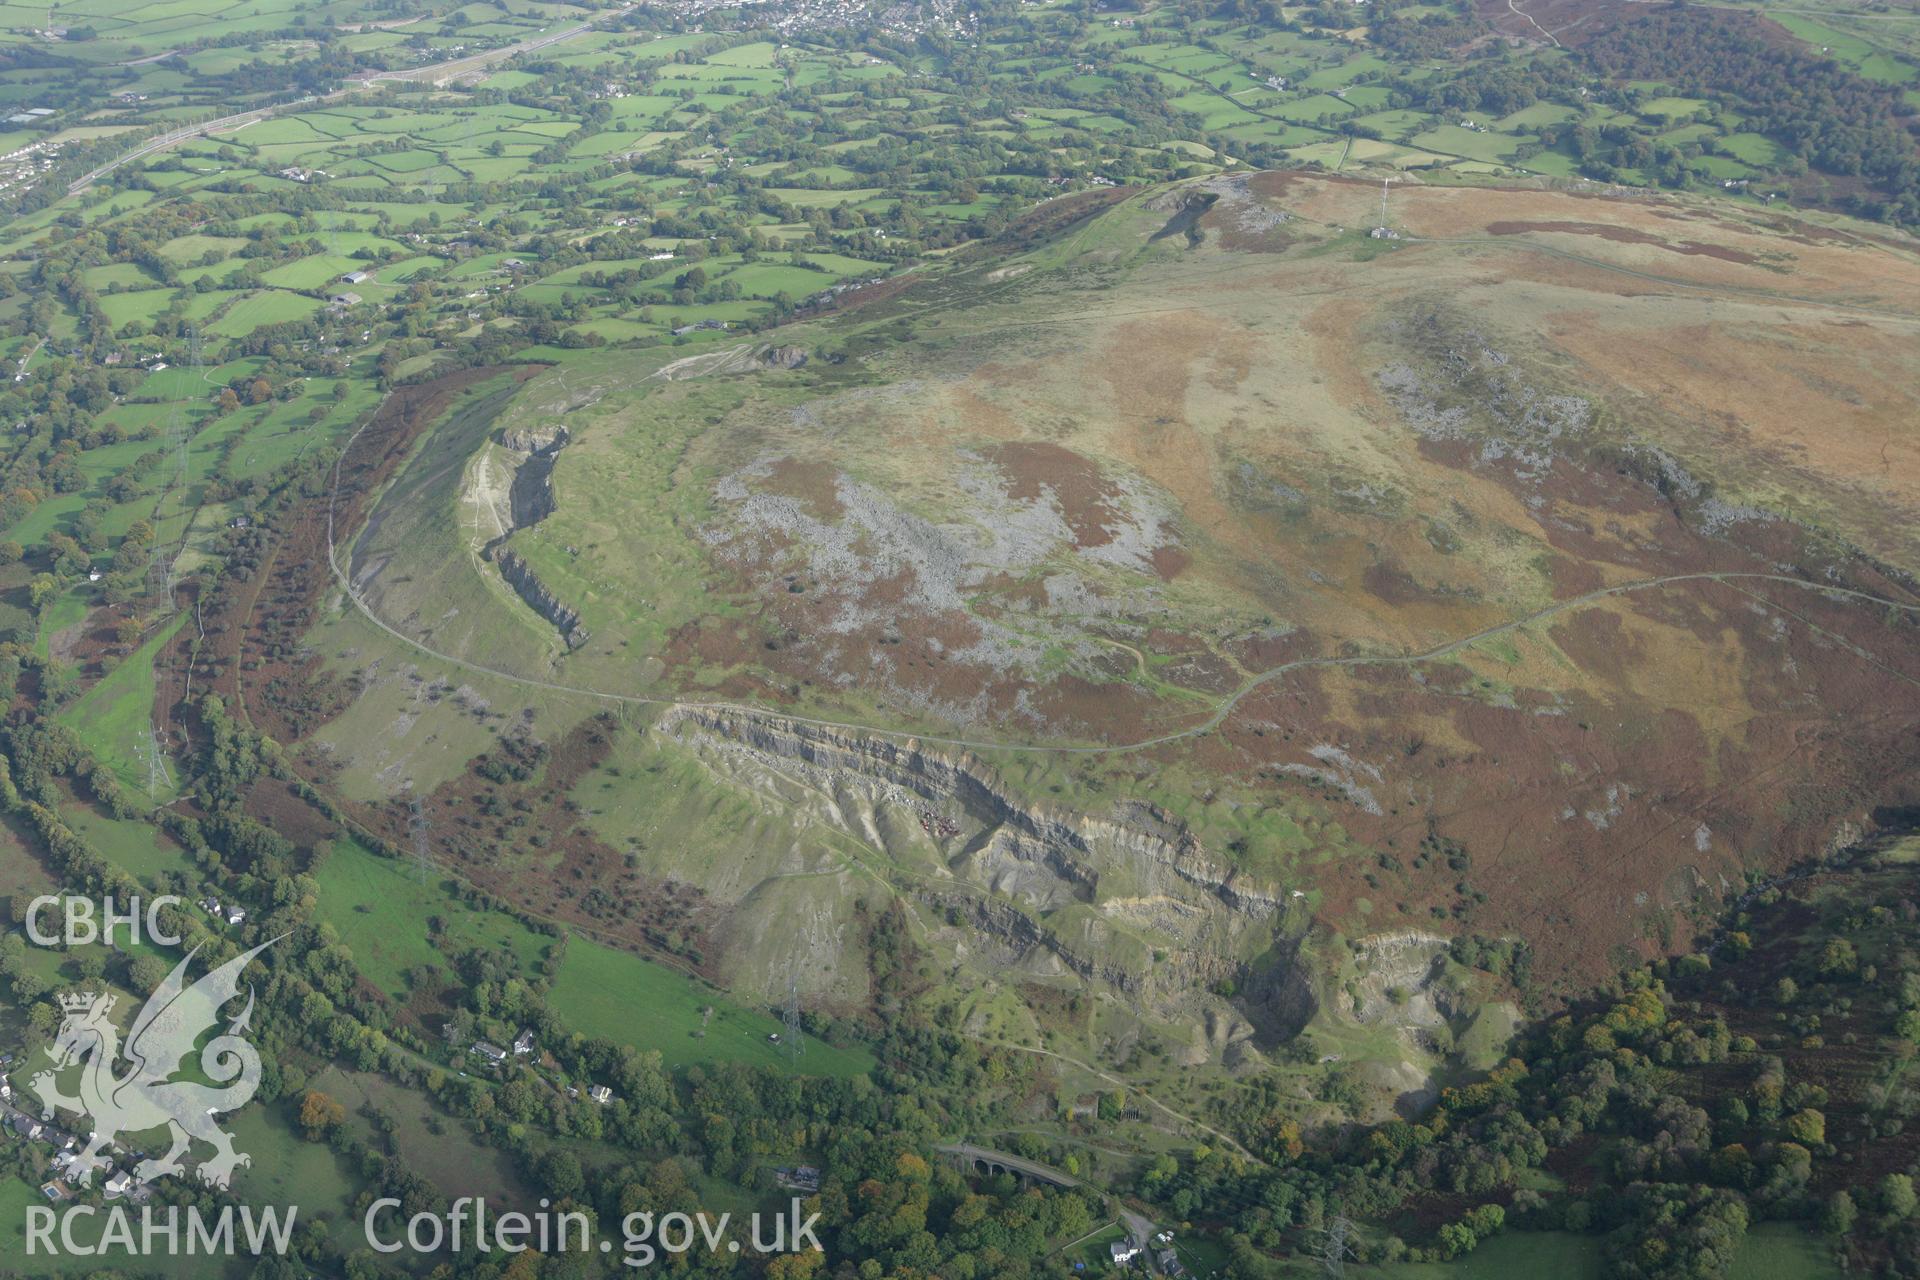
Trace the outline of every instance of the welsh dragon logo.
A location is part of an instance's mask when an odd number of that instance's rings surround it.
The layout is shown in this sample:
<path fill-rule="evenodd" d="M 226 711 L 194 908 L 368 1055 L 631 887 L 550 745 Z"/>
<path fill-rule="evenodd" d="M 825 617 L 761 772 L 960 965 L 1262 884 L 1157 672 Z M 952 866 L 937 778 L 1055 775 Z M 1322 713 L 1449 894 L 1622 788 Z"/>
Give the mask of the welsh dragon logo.
<path fill-rule="evenodd" d="M 37 1073 L 29 1083 L 43 1103 L 43 1119 L 52 1120 L 56 1109 L 82 1113 L 94 1123 L 89 1141 L 70 1167 L 77 1182 L 86 1185 L 94 1171 L 110 1166 L 101 1151 L 120 1134 L 139 1134 L 166 1126 L 172 1146 L 161 1158 L 141 1161 L 132 1174 L 140 1185 L 183 1170 L 181 1159 L 195 1138 L 214 1147 L 217 1153 L 196 1168 L 200 1180 L 214 1187 L 227 1188 L 236 1169 L 252 1162 L 216 1122 L 215 1115 L 242 1107 L 254 1094 L 262 1077 L 259 1054 L 240 1034 L 247 1029 L 254 1003 L 250 985 L 244 1010 L 227 1027 L 197 1051 L 200 1071 L 213 1085 L 171 1079 L 203 1033 L 218 1026 L 221 1008 L 239 994 L 241 971 L 277 938 L 238 956 L 190 984 L 185 974 L 199 946 L 185 956 L 143 1006 L 130 1029 L 124 1053 L 130 1067 L 123 1075 L 114 1074 L 122 1053 L 118 1031 L 109 1018 L 116 998 L 103 992 L 63 994 L 65 1017 L 51 1052 L 55 1068 Z M 76 1095 L 61 1093 L 54 1077 L 77 1064 L 82 1066 Z"/>

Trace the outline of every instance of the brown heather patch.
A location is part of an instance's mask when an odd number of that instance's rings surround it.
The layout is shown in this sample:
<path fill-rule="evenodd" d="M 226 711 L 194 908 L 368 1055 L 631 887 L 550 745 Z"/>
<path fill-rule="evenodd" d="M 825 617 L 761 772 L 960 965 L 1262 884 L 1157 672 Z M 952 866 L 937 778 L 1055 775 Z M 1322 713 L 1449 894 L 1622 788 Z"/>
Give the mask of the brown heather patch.
<path fill-rule="evenodd" d="M 553 746 L 543 766 L 526 782 L 495 782 L 478 773 L 478 757 L 463 774 L 437 787 L 424 802 L 440 819 L 433 826 L 429 844 L 434 861 L 495 898 L 541 918 L 573 924 L 602 939 L 712 978 L 716 972 L 708 938 L 726 925 L 727 912 L 692 885 L 645 875 L 626 867 L 623 855 L 594 836 L 569 793 L 611 754 L 615 720 L 603 712 L 576 725 Z M 411 847 L 411 809 L 402 799 L 349 807 L 361 824 L 397 847 Z M 545 847 L 535 848 L 528 840 L 536 832 L 548 838 Z M 490 754 L 503 757 L 509 749 L 497 741 Z"/>
<path fill-rule="evenodd" d="M 844 518 L 845 512 L 837 493 L 838 470 L 823 462 L 800 460 L 788 457 L 780 460 L 774 464 L 769 475 L 757 484 L 763 491 L 791 497 L 799 501 L 813 518 L 830 522 Z"/>
<path fill-rule="evenodd" d="M 1245 366 L 1235 353 L 1243 337 L 1232 324 L 1198 310 L 1183 310 L 1147 320 L 1130 321 L 1114 326 L 1096 363 L 1097 377 L 1106 381 L 1106 405 L 1087 404 L 1088 413 L 1105 416 L 1110 423 L 1104 443 L 1117 457 L 1174 497 L 1185 519 L 1231 542 L 1237 521 L 1233 510 L 1222 500 L 1214 473 L 1214 449 L 1209 434 L 1199 429 L 1189 414 L 1189 388 L 1198 373 L 1211 393 L 1219 394 L 1221 381 Z M 1223 348 L 1230 353 L 1223 362 L 1215 358 Z M 1090 385 L 1089 400 L 1098 394 Z"/>
<path fill-rule="evenodd" d="M 246 798 L 243 807 L 245 813 L 259 821 L 306 853 L 323 852 L 340 833 L 339 828 L 292 790 L 292 784 L 285 780 L 266 777 L 256 782 Z"/>
<path fill-rule="evenodd" d="M 1364 298 L 1332 298 L 1315 305 L 1304 321 L 1304 328 L 1312 344 L 1314 365 L 1338 399 L 1360 413 L 1386 413 L 1390 410 L 1379 389 L 1373 370 L 1361 365 L 1358 358 L 1365 352 L 1364 331 L 1377 320 Z"/>
<path fill-rule="evenodd" d="M 1705 321 L 1655 329 L 1629 324 L 1626 316 L 1560 314 L 1548 332 L 1551 342 L 1610 381 L 1661 402 L 1671 410 L 1719 428 L 1730 450 L 1762 451 L 1780 467 L 1806 471 L 1828 483 L 1909 506 L 1920 503 L 1920 383 L 1913 377 L 1915 345 L 1908 335 L 1820 320 L 1794 326 L 1790 336 L 1774 326 Z"/>
<path fill-rule="evenodd" d="M 1250 672 L 1258 673 L 1319 652 L 1320 644 L 1310 631 L 1294 630 L 1278 634 L 1257 634 L 1235 637 L 1223 646 L 1224 650 Z"/>
<path fill-rule="evenodd" d="M 1191 565 L 1193 559 L 1184 549 L 1174 546 L 1162 546 L 1154 550 L 1151 556 L 1151 562 L 1155 573 L 1164 581 L 1171 582 Z"/>
<path fill-rule="evenodd" d="M 1018 420 L 1002 406 L 975 391 L 963 382 L 947 387 L 946 394 L 955 411 L 964 434 L 1012 441 L 1025 433 Z M 995 365 L 990 375 L 985 367 L 974 371 L 971 379 L 990 389 L 996 389 L 1019 384 L 1019 376 L 1014 371 Z"/>
<path fill-rule="evenodd" d="M 1006 476 L 1009 496 L 1026 501 L 1037 501 L 1050 492 L 1074 536 L 1076 548 L 1085 549 L 1107 545 L 1113 541 L 1112 528 L 1121 518 L 1110 502 L 1118 496 L 1116 489 L 1103 477 L 1096 463 L 1066 448 L 1046 442 L 1016 441 L 990 447 L 982 452 Z"/>
<path fill-rule="evenodd" d="M 334 584 L 328 554 L 329 498 L 323 495 L 294 508 L 265 530 L 270 547 L 252 577 L 230 585 L 228 592 L 201 622 L 207 637 L 191 677 L 194 689 L 218 691 L 258 728 L 282 743 L 293 744 L 339 713 L 352 698 L 352 691 L 300 642 L 314 622 L 319 598 Z M 502 373 L 498 367 L 467 368 L 424 383 L 395 389 L 380 405 L 340 464 L 331 502 L 339 530 L 356 529 L 367 504 L 405 460 L 420 434 L 439 421 L 463 392 Z M 157 664 L 157 710 L 163 722 L 188 685 L 188 658 L 200 628 L 182 628 Z M 513 367 L 509 376 L 523 383 L 549 366 L 532 364 Z"/>
<path fill-rule="evenodd" d="M 1556 600 L 1575 598 L 1605 586 L 1605 577 L 1595 565 L 1563 555 L 1547 555 L 1545 559 L 1546 575 Z"/>

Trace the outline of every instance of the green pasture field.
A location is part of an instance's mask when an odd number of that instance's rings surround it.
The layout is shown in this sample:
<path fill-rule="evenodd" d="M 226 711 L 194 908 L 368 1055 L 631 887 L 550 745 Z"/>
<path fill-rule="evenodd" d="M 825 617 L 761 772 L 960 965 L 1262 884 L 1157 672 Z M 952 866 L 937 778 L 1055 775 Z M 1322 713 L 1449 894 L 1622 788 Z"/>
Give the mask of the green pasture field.
<path fill-rule="evenodd" d="M 1638 111 L 1642 116 L 1655 120 L 1670 121 L 1687 117 L 1707 108 L 1709 104 L 1703 99 L 1674 96 L 1662 96 L 1650 100 L 1640 105 Z"/>
<path fill-rule="evenodd" d="M 574 326 L 583 332 L 598 335 L 611 344 L 665 336 L 669 332 L 664 325 L 617 317 L 593 319 Z"/>
<path fill-rule="evenodd" d="M 1409 144 L 1429 150 L 1495 164 L 1509 163 L 1521 140 L 1506 134 L 1480 132 L 1464 128 L 1456 124 L 1444 124 L 1418 134 L 1409 140 Z"/>
<path fill-rule="evenodd" d="M 725 67 L 772 67 L 776 61 L 777 46 L 770 42 L 761 42 L 736 46 L 709 55 L 706 60 L 709 64 Z"/>
<path fill-rule="evenodd" d="M 176 296 L 174 290 L 150 288 L 134 292 L 100 294 L 97 300 L 102 312 L 117 332 L 122 326 L 132 323 L 147 328 L 166 311 Z"/>
<path fill-rule="evenodd" d="M 44 660 L 48 657 L 50 637 L 68 628 L 78 625 L 84 621 L 91 606 L 84 593 L 90 593 L 88 588 L 76 586 L 56 597 L 42 612 L 38 621 L 35 645 L 37 656 Z M 26 522 L 22 522 L 8 531 L 9 536 L 26 543 L 20 532 Z"/>
<path fill-rule="evenodd" d="M 1773 168 L 1785 162 L 1788 153 L 1777 143 L 1761 134 L 1742 132 L 1732 134 L 1720 140 L 1720 147 L 1728 154 L 1744 163 L 1763 168 Z"/>
<path fill-rule="evenodd" d="M 132 794 L 163 802 L 177 794 L 177 788 L 163 781 L 153 787 L 147 740 L 153 721 L 156 686 L 152 665 L 157 653 L 187 619 L 183 612 L 170 621 L 70 706 L 61 711 L 55 719 L 69 727 L 100 763 L 106 765 Z M 169 763 L 167 773 L 175 773 Z"/>
<path fill-rule="evenodd" d="M 740 265 L 721 278 L 736 283 L 744 295 L 755 297 L 771 297 L 784 292 L 797 299 L 818 291 L 838 281 L 840 276 L 796 266 L 764 262 Z"/>
<path fill-rule="evenodd" d="M 405 1156 L 409 1168 L 432 1183 L 449 1202 L 460 1196 L 483 1196 L 490 1206 L 529 1208 L 537 1197 L 520 1178 L 509 1154 L 475 1140 L 466 1130 L 469 1123 L 443 1110 L 421 1089 L 400 1087 L 383 1075 L 350 1070 L 336 1065 L 329 1067 L 311 1080 L 311 1086 L 340 1102 L 348 1113 L 348 1123 L 377 1151 L 388 1142 Z M 378 1134 L 360 1111 L 369 1106 L 392 1122 L 390 1134 Z"/>
<path fill-rule="evenodd" d="M 1766 12 L 1771 19 L 1803 39 L 1817 51 L 1824 51 L 1836 60 L 1850 67 L 1864 78 L 1890 84 L 1908 84 L 1920 77 L 1920 69 L 1860 36 L 1846 33 L 1803 13 L 1788 12 L 1767 8 Z"/>
<path fill-rule="evenodd" d="M 209 326 L 208 332 L 221 337 L 242 337 L 263 325 L 283 323 L 306 318 L 324 306 L 320 299 L 277 289 L 256 292 L 242 299 Z M 352 286 L 341 285 L 342 290 Z"/>
<path fill-rule="evenodd" d="M 509 955 L 516 970 L 530 971 L 536 967 L 548 941 L 505 913 L 479 910 L 459 900 L 436 870 L 423 879 L 413 866 L 381 858 L 352 838 L 337 838 L 311 872 L 320 888 L 319 916 L 332 925 L 353 955 L 358 971 L 395 1000 L 405 1000 L 410 989 L 406 971 L 427 967 L 448 970 L 452 953 L 477 947 Z M 443 921 L 444 950 L 436 946 L 426 925 L 431 918 Z"/>
<path fill-rule="evenodd" d="M 439 152 L 423 150 L 397 151 L 366 157 L 365 162 L 381 169 L 404 175 L 414 175 L 442 164 L 445 160 Z"/>
<path fill-rule="evenodd" d="M 850 1077 L 867 1074 L 875 1064 L 865 1052 L 839 1049 L 809 1036 L 797 1066 L 767 1037 L 781 1033 L 782 1023 L 769 1014 L 741 1007 L 698 980 L 626 952 L 577 936 L 571 938 L 558 976 L 549 995 L 549 1007 L 567 1023 L 585 1034 L 660 1053 L 665 1066 L 677 1068 L 710 1061 L 730 1061 L 794 1071 L 798 1074 Z M 701 1037 L 703 1009 L 715 1010 Z"/>
<path fill-rule="evenodd" d="M 1564 104 L 1542 101 L 1513 112 L 1496 122 L 1499 129 L 1504 132 L 1524 132 L 1572 120 L 1579 114 L 1575 109 Z"/>
<path fill-rule="evenodd" d="M 263 274 L 263 283 L 285 289 L 308 290 L 324 289 L 334 284 L 348 288 L 339 278 L 347 272 L 367 269 L 370 264 L 341 252 L 329 252 L 305 257 L 293 262 L 280 265 Z"/>
<path fill-rule="evenodd" d="M 1355 113 L 1356 105 L 1328 94 L 1317 94 L 1307 98 L 1289 101 L 1274 110 L 1272 114 L 1290 122 L 1301 123 L 1311 123 L 1323 116 L 1345 117 Z"/>
<path fill-rule="evenodd" d="M 1573 156 L 1561 151 L 1549 150 L 1538 152 L 1516 164 L 1531 172 L 1559 178 L 1573 178 L 1578 172 L 1578 163 Z"/>
<path fill-rule="evenodd" d="M 169 240 L 161 249 L 162 255 L 172 262 L 181 263 L 200 260 L 210 252 L 218 252 L 224 261 L 247 243 L 243 238 L 192 233 Z"/>
<path fill-rule="evenodd" d="M 138 819 L 114 819 L 88 806 L 76 804 L 62 809 L 62 819 L 109 862 L 153 889 L 162 887 L 166 877 L 177 874 L 195 877 L 198 873 L 185 851 L 160 834 L 151 823 Z M 170 764 L 176 775 L 178 766 Z M 144 779 L 140 794 L 144 794 Z"/>
<path fill-rule="evenodd" d="M 131 290 L 144 290 L 158 287 L 161 282 L 143 268 L 133 263 L 114 263 L 88 268 L 82 272 L 82 277 L 90 289 L 103 294 L 114 285 Z"/>
<path fill-rule="evenodd" d="M 1370 115 L 1360 115 L 1353 121 L 1358 125 L 1366 125 L 1371 129 L 1378 129 L 1389 138 L 1403 138 L 1439 123 L 1438 119 L 1422 111 L 1409 111 L 1401 108 L 1400 111 L 1376 111 Z"/>
<path fill-rule="evenodd" d="M 446 265 L 446 260 L 430 255 L 420 255 L 380 265 L 376 279 L 391 284 L 401 284 L 432 275 Z"/>
<path fill-rule="evenodd" d="M 853 205 L 882 194 L 883 189 L 876 187 L 857 187 L 846 189 L 817 190 L 800 187 L 782 187 L 768 189 L 784 201 L 802 209 L 813 208 L 832 208 L 843 203 Z"/>
<path fill-rule="evenodd" d="M 1750 178 L 1756 171 L 1737 160 L 1722 156 L 1703 156 L 1699 162 L 1700 167 L 1711 177 L 1719 179 L 1739 179 Z M 1531 160 L 1528 165 L 1532 167 Z"/>
<path fill-rule="evenodd" d="M 86 505 L 86 495 L 82 493 L 62 493 L 56 497 L 43 498 L 8 530 L 8 537 L 24 547 L 38 547 L 48 534 L 63 528 L 69 519 Z"/>
<path fill-rule="evenodd" d="M 300 395 L 286 402 L 272 401 L 248 429 L 244 443 L 232 453 L 227 464 L 228 475 L 236 479 L 263 474 L 314 449 L 321 448 L 350 432 L 363 415 L 378 402 L 378 390 L 359 380 L 346 381 L 347 395 L 339 400 L 333 396 L 330 382 L 309 381 Z M 327 409 L 327 416 L 317 423 L 311 416 L 316 407 Z"/>
<path fill-rule="evenodd" d="M 364 1247 L 365 1237 L 352 1207 L 360 1185 L 351 1167 L 324 1142 L 309 1142 L 298 1132 L 290 1115 L 299 1104 L 297 1098 L 270 1103 L 254 1102 L 225 1120 L 225 1126 L 234 1137 L 236 1148 L 250 1155 L 253 1161 L 235 1174 L 232 1190 L 248 1202 L 266 1205 L 299 1205 L 299 1223 L 330 1220 L 329 1239 L 342 1248 Z"/>

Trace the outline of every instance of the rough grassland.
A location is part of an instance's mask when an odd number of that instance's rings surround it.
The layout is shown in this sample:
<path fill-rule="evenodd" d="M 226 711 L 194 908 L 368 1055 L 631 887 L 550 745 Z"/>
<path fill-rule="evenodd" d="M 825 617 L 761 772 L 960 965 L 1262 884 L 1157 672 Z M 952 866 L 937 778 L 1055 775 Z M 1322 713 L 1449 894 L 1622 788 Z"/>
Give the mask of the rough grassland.
<path fill-rule="evenodd" d="M 429 1181 L 450 1201 L 461 1195 L 483 1196 L 492 1204 L 526 1207 L 533 1199 L 513 1168 L 512 1158 L 503 1151 L 481 1145 L 464 1132 L 465 1122 L 442 1111 L 423 1091 L 399 1087 L 383 1076 L 345 1069 L 335 1064 L 314 1078 L 312 1086 L 339 1101 L 347 1110 L 350 1123 L 375 1150 L 389 1141 L 411 1168 Z M 391 1134 L 378 1134 L 360 1111 L 368 1105 L 393 1121 Z"/>
<path fill-rule="evenodd" d="M 154 658 L 187 619 L 182 612 L 56 718 L 73 731 L 98 760 L 107 765 L 130 792 L 161 802 L 176 794 L 177 771 L 166 761 L 162 778 L 155 786 L 149 753 L 148 733 L 151 727 L 155 695 Z"/>
<path fill-rule="evenodd" d="M 459 426 L 421 448 L 425 539 L 377 528 L 379 611 L 395 630 L 523 676 L 519 686 L 366 641 L 358 623 L 315 633 L 329 659 L 378 670 L 361 702 L 322 733 L 355 789 L 389 788 L 447 731 L 483 750 L 470 708 L 536 706 L 543 739 L 557 741 L 560 698 L 644 720 L 646 699 L 740 703 L 834 720 L 843 732 L 660 716 L 682 753 L 620 744 L 571 793 L 602 841 L 647 871 L 694 886 L 718 923 L 701 963 L 735 991 L 759 993 L 801 947 L 813 973 L 863 973 L 860 937 L 836 911 L 876 883 L 914 899 L 928 879 L 957 904 L 915 914 L 928 948 L 958 962 L 969 1028 L 1084 1056 L 1102 1035 L 1139 1034 L 1166 1050 L 1160 1092 L 1229 1062 L 1253 1002 L 1199 999 L 1224 1035 L 1208 1038 L 1192 995 L 1136 998 L 1160 963 L 1257 966 L 1281 952 L 1282 928 L 1196 900 L 1222 927 L 1208 933 L 1141 905 L 1178 892 L 1144 859 L 1065 850 L 1072 875 L 991 843 L 1018 820 L 927 768 L 903 781 L 881 773 L 869 728 L 916 732 L 944 757 L 972 751 L 1007 798 L 1081 830 L 1165 828 L 1221 873 L 1346 937 L 1458 926 L 1531 937 L 1543 983 L 1582 981 L 1685 935 L 1674 886 L 1776 866 L 1899 781 L 1888 707 L 1910 708 L 1920 660 L 1905 624 L 1858 603 L 1902 590 L 1842 538 L 1902 563 L 1916 545 L 1902 291 L 1920 287 L 1920 257 L 1898 240 L 1693 203 L 1396 184 L 1385 219 L 1419 239 L 1382 241 L 1352 230 L 1380 217 L 1377 184 L 1277 172 L 1058 208 L 1032 245 L 780 332 L 804 365 L 719 337 L 674 359 L 563 352 L 501 412 L 496 425 L 568 430 L 552 478 L 556 509 L 511 542 L 592 634 L 583 647 L 515 668 L 508 636 L 532 613 L 516 598 L 490 618 L 458 524 L 471 482 L 483 431 Z M 699 991 L 585 945 L 562 968 L 555 1005 L 576 1024 L 687 1060 Z M 1053 1026 L 1044 1000 L 985 987 L 1003 972 L 1064 982 L 1054 959 L 1140 979 L 1087 1026 Z M 1393 1029 L 1335 1026 L 1337 1009 L 1313 1030 L 1360 1059 L 1426 1072 Z M 982 960 L 965 912 L 1012 908 L 1047 942 Z M 1464 1057 L 1487 1059 L 1501 1028 L 1458 1025 Z M 1843 581 L 1861 588 L 1855 601 L 1801 585 Z"/>
<path fill-rule="evenodd" d="M 362 974 L 388 994 L 404 1001 L 408 990 L 406 971 L 428 966 L 445 970 L 450 966 L 449 954 L 475 947 L 510 951 L 518 969 L 532 969 L 547 943 L 506 914 L 474 910 L 452 896 L 437 874 L 424 884 L 411 866 L 380 858 L 351 839 L 339 839 L 313 873 L 320 890 L 320 917 L 334 926 Z M 443 921 L 447 951 L 437 948 L 427 932 L 430 917 Z"/>
<path fill-rule="evenodd" d="M 550 1006 L 570 1025 L 585 1033 L 659 1053 L 669 1069 L 718 1060 L 795 1070 L 797 1074 L 847 1076 L 867 1074 L 874 1062 L 863 1052 L 837 1048 L 808 1036 L 803 1054 L 796 1066 L 768 1037 L 781 1031 L 781 1021 L 767 1014 L 745 1009 L 680 973 L 576 936 L 569 941 L 567 954 L 549 997 Z M 702 1037 L 703 1009 L 714 1009 Z"/>

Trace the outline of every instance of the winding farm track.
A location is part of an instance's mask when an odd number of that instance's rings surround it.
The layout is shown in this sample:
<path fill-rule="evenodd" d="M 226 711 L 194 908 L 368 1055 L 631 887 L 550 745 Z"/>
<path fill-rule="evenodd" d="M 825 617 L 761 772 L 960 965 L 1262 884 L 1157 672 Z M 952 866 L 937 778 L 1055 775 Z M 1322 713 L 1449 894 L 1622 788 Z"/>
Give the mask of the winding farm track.
<path fill-rule="evenodd" d="M 347 598 L 368 621 L 395 640 L 439 662 L 512 684 L 627 706 L 710 711 L 860 733 L 876 737 L 964 749 L 1062 755 L 1120 755 L 1199 737 L 1222 725 L 1248 695 L 1296 671 L 1319 668 L 1357 668 L 1379 666 L 1413 666 L 1444 659 L 1474 645 L 1615 596 L 1695 582 L 1771 582 L 1871 605 L 1920 613 L 1920 604 L 1782 574 L 1758 572 L 1700 572 L 1663 575 L 1616 584 L 1569 598 L 1419 652 L 1368 656 L 1299 658 L 1251 676 L 1219 701 L 1206 719 L 1182 729 L 1119 744 L 1052 744 L 955 737 L 789 713 L 735 702 L 627 694 L 545 680 L 476 662 L 434 649 L 386 622 L 356 590 L 340 562 L 336 525 L 340 470 L 350 449 L 376 417 L 372 416 L 346 441 L 335 464 L 327 511 L 327 553 L 331 572 Z M 1851 644 L 1852 651 L 1885 672 L 1920 689 L 1920 680 L 1887 666 Z"/>
<path fill-rule="evenodd" d="M 1560 47 L 1560 41 L 1531 15 L 1517 5 L 1514 0 L 1507 0 L 1507 6 L 1512 13 L 1524 18 L 1550 42 L 1556 48 Z"/>

